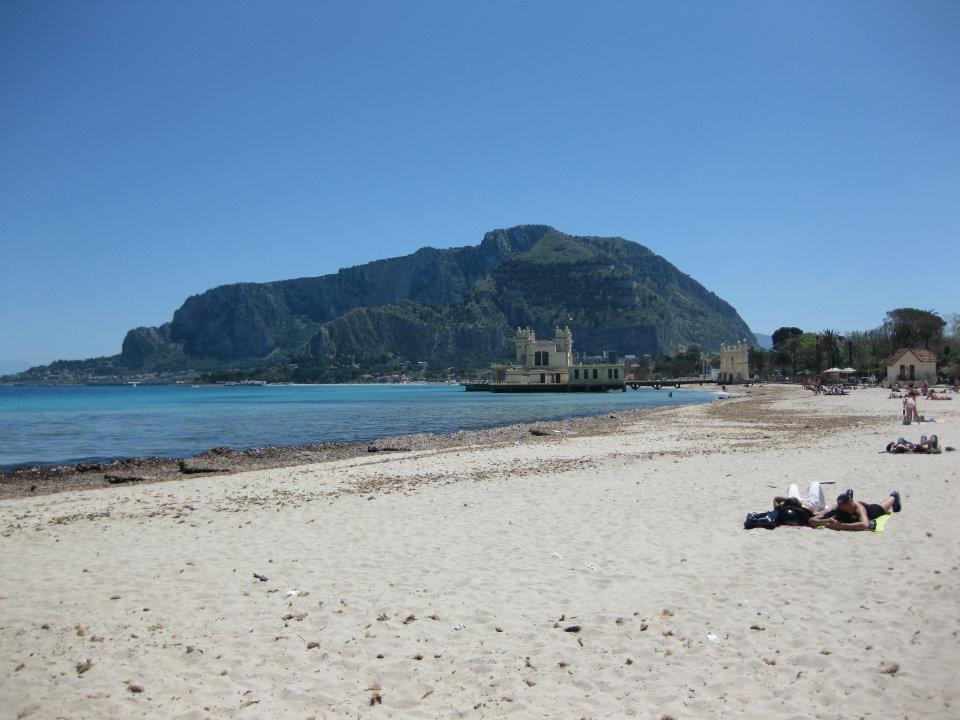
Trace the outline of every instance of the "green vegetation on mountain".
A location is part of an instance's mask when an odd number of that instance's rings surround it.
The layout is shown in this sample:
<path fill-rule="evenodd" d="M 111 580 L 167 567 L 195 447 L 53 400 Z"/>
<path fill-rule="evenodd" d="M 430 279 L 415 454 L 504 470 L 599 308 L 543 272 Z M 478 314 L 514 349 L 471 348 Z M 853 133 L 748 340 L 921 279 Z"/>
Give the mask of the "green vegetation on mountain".
<path fill-rule="evenodd" d="M 595 355 L 607 349 L 622 354 L 659 354 L 693 342 L 708 350 L 741 338 L 754 340 L 747 326 L 730 305 L 644 246 L 620 238 L 574 237 L 540 224 L 488 232 L 479 245 L 447 249 L 424 248 L 406 256 L 377 261 L 324 276 L 265 283 L 245 283 L 217 287 L 187 299 L 168 323 L 156 328 L 137 328 L 127 333 L 120 356 L 105 359 L 129 372 L 191 370 L 256 372 L 265 375 L 270 368 L 288 368 L 320 378 L 360 372 L 391 363 L 427 361 L 431 367 L 478 368 L 510 356 L 514 327 L 531 325 L 541 336 L 552 337 L 554 326 L 570 326 L 577 351 Z"/>

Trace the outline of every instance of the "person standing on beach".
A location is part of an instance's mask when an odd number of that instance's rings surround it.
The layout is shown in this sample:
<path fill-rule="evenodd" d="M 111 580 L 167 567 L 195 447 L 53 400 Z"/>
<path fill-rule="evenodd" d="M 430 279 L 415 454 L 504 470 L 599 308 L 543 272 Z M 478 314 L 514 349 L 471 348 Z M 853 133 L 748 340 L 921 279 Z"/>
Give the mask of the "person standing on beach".
<path fill-rule="evenodd" d="M 920 422 L 920 418 L 917 409 L 916 399 L 913 392 L 909 392 L 904 396 L 903 403 L 903 415 L 905 419 L 905 424 L 909 424 L 912 422 Z"/>

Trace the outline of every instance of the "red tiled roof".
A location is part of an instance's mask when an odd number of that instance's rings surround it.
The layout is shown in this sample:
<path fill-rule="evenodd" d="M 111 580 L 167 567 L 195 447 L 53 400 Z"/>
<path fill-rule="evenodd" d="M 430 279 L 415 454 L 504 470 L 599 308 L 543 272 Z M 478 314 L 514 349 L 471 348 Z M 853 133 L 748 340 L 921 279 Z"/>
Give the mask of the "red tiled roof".
<path fill-rule="evenodd" d="M 886 366 L 893 366 L 906 352 L 911 352 L 918 361 L 925 362 L 936 362 L 937 356 L 933 353 L 924 349 L 900 348 L 886 360 Z"/>

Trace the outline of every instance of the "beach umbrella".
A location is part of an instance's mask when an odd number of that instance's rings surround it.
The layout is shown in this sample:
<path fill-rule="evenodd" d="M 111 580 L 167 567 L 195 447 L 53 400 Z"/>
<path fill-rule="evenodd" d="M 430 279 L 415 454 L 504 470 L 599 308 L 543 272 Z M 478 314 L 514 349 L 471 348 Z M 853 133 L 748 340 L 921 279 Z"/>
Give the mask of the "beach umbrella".
<path fill-rule="evenodd" d="M 845 368 L 841 371 L 844 374 L 852 374 L 856 373 L 856 369 L 849 367 Z"/>
<path fill-rule="evenodd" d="M 840 369 L 835 367 L 834 368 L 830 368 L 823 371 L 820 373 L 825 375 L 828 374 L 839 374 L 844 371 Z"/>

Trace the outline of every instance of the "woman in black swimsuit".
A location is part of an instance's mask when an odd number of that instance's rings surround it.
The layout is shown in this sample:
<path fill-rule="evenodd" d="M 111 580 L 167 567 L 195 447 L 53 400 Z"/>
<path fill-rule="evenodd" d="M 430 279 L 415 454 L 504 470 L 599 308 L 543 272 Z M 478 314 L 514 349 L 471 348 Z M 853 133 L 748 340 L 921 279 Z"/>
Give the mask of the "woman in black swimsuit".
<path fill-rule="evenodd" d="M 853 500 L 853 490 L 849 490 L 837 497 L 837 504 L 813 516 L 808 523 L 812 527 L 825 527 L 836 530 L 845 531 L 862 531 L 876 529 L 876 519 L 892 512 L 900 512 L 902 506 L 899 492 L 895 490 L 879 504 L 865 503 Z"/>

